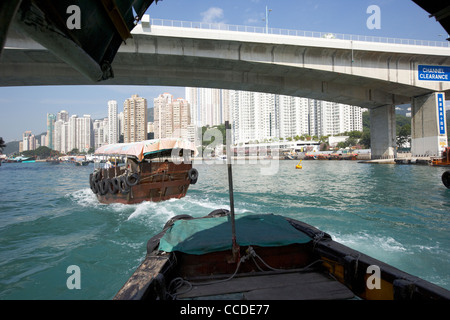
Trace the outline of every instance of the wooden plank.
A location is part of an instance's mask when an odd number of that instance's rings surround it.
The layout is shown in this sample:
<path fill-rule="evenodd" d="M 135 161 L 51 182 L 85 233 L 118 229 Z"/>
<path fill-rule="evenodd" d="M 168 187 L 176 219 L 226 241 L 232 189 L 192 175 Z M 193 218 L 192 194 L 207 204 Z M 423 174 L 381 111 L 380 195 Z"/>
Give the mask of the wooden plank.
<path fill-rule="evenodd" d="M 288 285 L 281 288 L 270 288 L 253 290 L 244 293 L 244 299 L 249 300 L 324 300 L 337 300 L 350 299 L 354 297 L 354 295 L 347 287 L 336 281 L 326 281 L 322 282 Z"/>
<path fill-rule="evenodd" d="M 169 260 L 169 255 L 164 256 L 153 256 L 150 258 L 146 258 L 129 279 L 119 291 L 113 299 L 116 300 L 139 300 L 143 297 L 149 286 L 151 282 L 161 271 Z"/>
<path fill-rule="evenodd" d="M 293 273 L 257 276 L 239 277 L 223 282 L 216 281 L 212 284 L 198 286 L 194 284 L 192 290 L 177 297 L 180 299 L 186 298 L 203 297 L 234 293 L 243 292 L 246 299 L 258 299 L 281 300 L 292 299 L 296 300 L 305 299 L 347 299 L 354 296 L 352 292 L 346 287 L 340 283 L 321 274 L 316 272 L 311 272 L 307 273 Z M 186 290 L 188 286 L 184 286 L 178 290 L 182 292 Z"/>

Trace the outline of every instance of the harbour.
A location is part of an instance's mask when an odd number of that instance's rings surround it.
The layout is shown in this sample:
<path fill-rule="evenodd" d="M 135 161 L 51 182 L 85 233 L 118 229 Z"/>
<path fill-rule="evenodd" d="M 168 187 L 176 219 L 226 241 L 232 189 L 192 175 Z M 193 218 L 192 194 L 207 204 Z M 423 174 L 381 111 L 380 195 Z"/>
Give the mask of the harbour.
<path fill-rule="evenodd" d="M 374 47 L 375 38 L 344 37 L 330 33 L 307 39 L 305 33 L 269 29 L 269 9 L 266 5 L 265 29 L 228 26 L 217 30 L 212 21 L 223 17 L 223 8 L 208 8 L 205 28 L 192 23 L 158 24 L 147 12 L 153 0 L 130 3 L 120 8 L 99 7 L 83 1 L 83 11 L 78 5 L 7 2 L 2 32 L 1 86 L 69 85 L 104 84 L 145 86 L 160 85 L 186 86 L 186 100 L 165 93 L 154 99 L 154 119 L 148 117 L 147 99 L 135 93 L 124 101 L 123 115 L 119 116 L 116 100 L 108 100 L 108 123 L 84 113 L 82 119 L 63 110 L 56 115 L 47 111 L 47 134 L 39 142 L 48 149 L 73 153 L 93 153 L 108 157 L 89 173 L 89 160 L 75 159 L 74 166 L 54 166 L 58 161 L 37 162 L 37 153 L 2 169 L 5 193 L 0 209 L 1 266 L 0 299 L 56 299 L 173 300 L 177 299 L 308 300 L 450 300 L 448 269 L 448 190 L 450 186 L 449 155 L 444 95 L 449 93 L 445 72 L 449 61 L 448 44 L 386 41 Z M 184 148 L 161 146 L 148 149 L 156 141 L 185 136 L 196 148 L 195 136 L 207 128 L 225 122 L 227 162 L 220 153 L 212 163 L 204 158 L 191 162 Z M 308 140 L 318 137 L 321 153 L 307 153 L 312 146 L 302 146 L 303 155 L 251 154 L 251 144 Z M 227 88 L 227 94 L 220 99 L 231 104 L 213 103 L 212 114 L 197 105 L 200 87 L 206 84 L 209 89 Z M 28 129 L 19 143 L 19 151 L 39 150 L 37 138 Z M 366 12 L 374 11 L 365 24 L 368 29 L 381 29 L 380 6 L 370 5 Z M 411 126 L 407 121 L 397 130 L 397 106 L 411 104 Z M 332 150 L 322 137 L 343 133 L 349 136 Z M 450 8 L 436 8 L 413 1 L 433 16 Z M 369 109 L 370 130 L 364 132 L 361 108 Z M 232 144 L 243 146 L 244 154 L 232 159 Z M 70 23 L 63 24 L 65 7 L 75 10 Z M 169 163 L 170 148 L 183 160 L 182 164 Z M 413 157 L 396 159 L 398 151 L 410 149 Z M 371 148 L 362 160 L 352 149 Z M 224 152 L 202 142 L 201 151 Z M 80 11 L 92 13 L 81 28 Z M 35 60 L 35 41 L 45 48 Z M 307 161 L 302 160 L 359 160 L 364 161 Z M 437 19 L 447 32 L 450 25 Z M 394 54 L 398 64 L 390 64 Z M 415 61 L 408 66 L 400 61 Z M 110 147 L 121 149 L 111 154 Z"/>
<path fill-rule="evenodd" d="M 200 172 L 198 181 L 182 199 L 174 199 L 159 203 L 145 202 L 133 205 L 99 203 L 89 187 L 88 178 L 92 170 L 92 165 L 78 167 L 65 165 L 53 166 L 47 163 L 23 163 L 3 164 L 0 172 L 1 180 L 10 182 L 2 186 L 1 219 L 0 229 L 2 274 L 0 285 L 0 299 L 112 299 L 145 257 L 147 241 L 161 230 L 167 220 L 176 215 L 185 214 L 201 217 L 218 208 L 229 209 L 227 171 L 224 163 L 207 164 L 194 162 L 194 167 Z M 302 170 L 295 170 L 296 160 L 262 160 L 257 164 L 243 163 L 233 165 L 235 209 L 236 215 L 272 213 L 303 221 L 329 234 L 337 241 L 446 289 L 450 289 L 449 267 L 450 255 L 448 204 L 449 192 L 440 179 L 445 167 L 360 164 L 356 161 L 304 161 Z M 77 265 L 81 271 L 81 289 L 67 288 L 67 267 Z"/>

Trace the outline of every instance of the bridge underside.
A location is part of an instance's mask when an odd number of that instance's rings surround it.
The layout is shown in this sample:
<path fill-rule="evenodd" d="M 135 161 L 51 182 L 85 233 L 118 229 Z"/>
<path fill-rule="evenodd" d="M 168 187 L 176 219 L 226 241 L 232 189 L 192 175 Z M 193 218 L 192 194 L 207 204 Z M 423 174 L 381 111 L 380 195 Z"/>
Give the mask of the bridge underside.
<path fill-rule="evenodd" d="M 376 146 L 373 151 L 374 158 L 395 156 L 395 118 L 394 106 L 411 102 L 414 97 L 429 95 L 437 90 L 415 84 L 415 75 L 414 71 L 418 64 L 450 64 L 450 57 L 393 53 L 365 52 L 361 50 L 352 52 L 348 50 L 310 47 L 298 47 L 291 45 L 216 40 L 195 38 L 189 39 L 171 36 L 157 36 L 149 34 L 133 34 L 133 38 L 120 48 L 112 65 L 114 78 L 99 82 L 93 82 L 36 43 L 21 48 L 21 35 L 16 35 L 14 44 L 5 46 L 0 61 L 0 86 L 67 85 L 137 85 L 182 86 L 229 89 L 263 92 L 325 100 L 364 107 L 371 109 L 372 145 Z M 434 88 L 450 93 L 450 86 L 437 86 L 433 82 Z"/>
<path fill-rule="evenodd" d="M 371 78 L 369 73 L 366 77 L 356 75 L 308 68 L 299 68 L 298 64 L 278 63 L 242 58 L 238 59 L 218 58 L 192 54 L 183 54 L 184 50 L 195 51 L 195 47 L 177 46 L 173 39 L 159 39 L 155 41 L 138 42 L 139 36 L 135 35 L 131 43 L 118 52 L 113 63 L 114 78 L 99 82 L 93 82 L 46 50 L 38 48 L 28 49 L 19 49 L 5 48 L 0 61 L 0 86 L 70 85 L 143 85 L 184 86 L 241 90 L 272 93 L 331 101 L 368 108 L 375 108 L 386 105 L 397 105 L 411 102 L 411 98 L 432 92 L 432 90 L 399 83 Z M 209 42 L 202 43 L 213 51 L 218 45 Z M 242 55 L 242 49 L 233 50 L 235 55 Z"/>

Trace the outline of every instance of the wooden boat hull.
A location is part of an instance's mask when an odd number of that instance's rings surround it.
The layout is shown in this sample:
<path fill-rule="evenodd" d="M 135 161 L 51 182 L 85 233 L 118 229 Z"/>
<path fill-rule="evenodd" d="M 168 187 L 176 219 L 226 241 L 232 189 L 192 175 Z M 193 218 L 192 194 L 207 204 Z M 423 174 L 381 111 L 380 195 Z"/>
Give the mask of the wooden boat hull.
<path fill-rule="evenodd" d="M 165 252 L 159 250 L 160 241 L 177 219 L 193 219 L 186 215 L 171 218 L 161 233 L 150 239 L 147 245 L 147 255 L 142 263 L 113 299 L 121 300 L 160 299 L 242 299 L 275 300 L 332 299 L 407 300 L 412 299 L 431 300 L 450 299 L 450 291 L 406 273 L 371 257 L 333 241 L 329 235 L 305 223 L 289 218 L 285 218 L 293 228 L 312 238 L 309 242 L 270 247 L 254 246 L 240 246 L 240 257 L 244 257 L 250 249 L 257 252 L 257 256 L 274 270 L 259 270 L 253 262 L 238 263 L 231 259 L 231 250 L 212 252 L 199 255 L 185 253 L 177 251 Z M 183 285 L 173 292 L 169 292 L 173 281 L 183 278 Z M 196 219 L 213 219 L 228 212 L 216 210 L 206 217 Z M 374 282 L 379 288 L 370 287 L 377 270 L 370 272 L 374 266 L 379 270 L 378 278 Z M 185 287 L 185 283 L 190 283 L 191 287 Z"/>
<path fill-rule="evenodd" d="M 177 164 L 166 162 L 153 162 L 151 163 L 140 163 L 138 171 L 139 179 L 135 185 L 125 185 L 127 175 L 124 171 L 125 168 L 116 168 L 102 169 L 100 174 L 102 178 L 93 184 L 91 180 L 91 189 L 96 195 L 99 201 L 104 204 L 118 203 L 127 204 L 136 204 L 145 201 L 157 202 L 175 198 L 181 198 L 185 196 L 190 185 L 196 182 L 191 179 L 190 173 L 192 169 L 192 164 Z M 122 179 L 123 183 L 122 188 L 115 179 Z M 91 179 L 94 179 L 92 175 Z"/>

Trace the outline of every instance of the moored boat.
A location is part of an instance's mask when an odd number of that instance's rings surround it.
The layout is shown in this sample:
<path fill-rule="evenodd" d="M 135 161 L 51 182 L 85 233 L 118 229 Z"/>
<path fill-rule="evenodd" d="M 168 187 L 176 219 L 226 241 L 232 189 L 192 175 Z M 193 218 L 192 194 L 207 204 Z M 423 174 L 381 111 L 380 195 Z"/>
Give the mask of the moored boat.
<path fill-rule="evenodd" d="M 356 299 L 379 300 L 431 300 L 450 299 L 449 291 L 350 248 L 332 240 L 331 236 L 303 222 L 282 216 L 269 214 L 241 214 L 236 216 L 236 238 L 239 246 L 237 258 L 232 256 L 230 235 L 231 225 L 228 211 L 221 209 L 211 212 L 207 217 L 193 218 L 187 215 L 176 216 L 168 221 L 161 233 L 151 238 L 147 245 L 147 255 L 141 264 L 115 296 L 116 300 L 129 299 L 177 299 L 182 300 L 203 299 L 288 300 L 313 300 Z"/>
<path fill-rule="evenodd" d="M 433 166 L 450 166 L 450 147 L 446 147 L 442 153 L 442 156 L 438 158 L 431 158 L 431 163 L 429 163 Z"/>
<path fill-rule="evenodd" d="M 198 178 L 198 171 L 192 167 L 191 156 L 196 154 L 196 149 L 194 144 L 186 140 L 180 139 L 154 139 L 140 142 L 107 145 L 96 150 L 95 155 L 104 157 L 103 161 L 95 163 L 94 170 L 89 179 L 91 189 L 96 195 L 99 201 L 106 204 L 113 203 L 133 204 L 145 201 L 161 201 L 173 198 L 180 198 L 185 196 L 190 184 L 195 184 Z"/>

